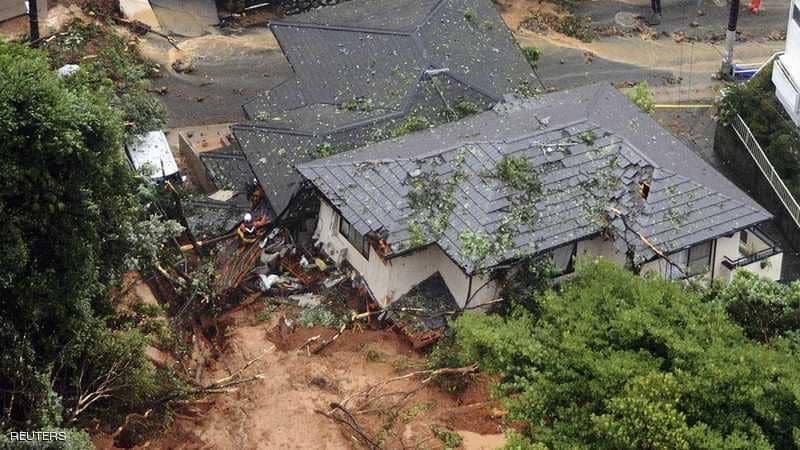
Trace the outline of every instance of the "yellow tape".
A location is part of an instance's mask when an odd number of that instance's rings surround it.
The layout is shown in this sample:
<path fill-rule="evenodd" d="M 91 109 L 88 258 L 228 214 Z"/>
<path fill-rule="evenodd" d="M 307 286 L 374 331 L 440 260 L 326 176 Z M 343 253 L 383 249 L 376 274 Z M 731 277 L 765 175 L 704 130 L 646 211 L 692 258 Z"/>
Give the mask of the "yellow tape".
<path fill-rule="evenodd" d="M 676 108 L 674 109 L 681 108 L 710 108 L 715 105 L 709 104 L 656 104 L 654 108 Z"/>

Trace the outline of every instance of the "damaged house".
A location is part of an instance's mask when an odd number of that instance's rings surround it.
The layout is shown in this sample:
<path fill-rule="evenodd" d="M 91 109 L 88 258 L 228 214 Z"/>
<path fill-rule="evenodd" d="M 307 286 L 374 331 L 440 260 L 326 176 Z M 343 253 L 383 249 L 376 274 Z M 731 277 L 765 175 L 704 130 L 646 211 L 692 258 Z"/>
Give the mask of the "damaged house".
<path fill-rule="evenodd" d="M 461 118 L 490 108 L 510 92 L 529 92 L 536 81 L 531 68 L 490 0 L 365 0 L 349 2 L 272 22 L 270 26 L 293 71 L 293 75 L 269 91 L 252 99 L 243 106 L 250 122 L 233 126 L 232 131 L 241 153 L 239 159 L 246 159 L 264 190 L 271 210 L 280 216 L 303 183 L 294 165 L 356 148 L 366 144 Z"/>
<path fill-rule="evenodd" d="M 385 305 L 399 299 L 413 287 L 432 277 L 442 280 L 460 307 L 480 305 L 499 296 L 499 277 L 525 258 L 548 259 L 559 276 L 569 276 L 575 256 L 590 255 L 608 258 L 642 273 L 655 272 L 670 280 L 704 276 L 729 279 L 734 268 L 742 268 L 772 279 L 780 278 L 782 252 L 759 228 L 771 215 L 611 86 L 594 85 L 501 104 L 492 110 L 462 120 L 299 165 L 298 170 L 319 198 L 320 208 L 315 235 L 323 249 L 335 261 L 346 262 L 361 274 L 375 299 Z"/>

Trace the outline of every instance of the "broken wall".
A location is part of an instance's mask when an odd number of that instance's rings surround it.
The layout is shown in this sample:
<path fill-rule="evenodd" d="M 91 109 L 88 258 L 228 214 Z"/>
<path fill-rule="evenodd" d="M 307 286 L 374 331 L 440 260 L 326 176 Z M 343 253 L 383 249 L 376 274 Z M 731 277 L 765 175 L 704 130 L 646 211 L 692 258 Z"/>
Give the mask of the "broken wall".
<path fill-rule="evenodd" d="M 480 275 L 473 276 L 470 286 L 470 279 L 438 246 L 433 245 L 406 255 L 384 260 L 370 247 L 368 257 L 365 257 L 343 237 L 339 233 L 339 215 L 326 201 L 321 201 L 316 233 L 323 244 L 323 249 L 333 260 L 345 259 L 363 276 L 375 298 L 384 306 L 398 299 L 415 285 L 423 281 L 438 271 L 459 305 L 464 307 L 470 291 L 475 294 L 469 306 L 476 306 L 495 299 L 498 291 L 497 285 L 493 282 L 489 282 L 487 277 Z M 475 290 L 486 284 L 476 295 Z"/>

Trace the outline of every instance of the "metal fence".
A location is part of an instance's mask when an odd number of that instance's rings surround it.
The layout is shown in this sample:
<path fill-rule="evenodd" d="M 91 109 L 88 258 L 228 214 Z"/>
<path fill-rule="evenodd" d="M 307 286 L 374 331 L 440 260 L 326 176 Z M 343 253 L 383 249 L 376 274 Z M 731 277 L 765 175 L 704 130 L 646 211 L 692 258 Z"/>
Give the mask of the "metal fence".
<path fill-rule="evenodd" d="M 737 114 L 732 123 L 732 127 L 739 138 L 742 142 L 777 195 L 799 229 L 800 227 L 800 206 L 786 186 L 765 154 L 749 128 L 740 115 Z"/>

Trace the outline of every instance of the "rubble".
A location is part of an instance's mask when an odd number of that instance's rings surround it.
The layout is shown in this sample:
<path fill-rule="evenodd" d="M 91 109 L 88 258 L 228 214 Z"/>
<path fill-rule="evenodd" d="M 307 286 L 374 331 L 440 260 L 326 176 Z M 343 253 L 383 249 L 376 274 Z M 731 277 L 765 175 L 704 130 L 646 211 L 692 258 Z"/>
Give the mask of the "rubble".
<path fill-rule="evenodd" d="M 195 71 L 196 67 L 191 59 L 178 58 L 172 63 L 172 67 L 176 72 L 181 73 L 191 73 Z"/>

